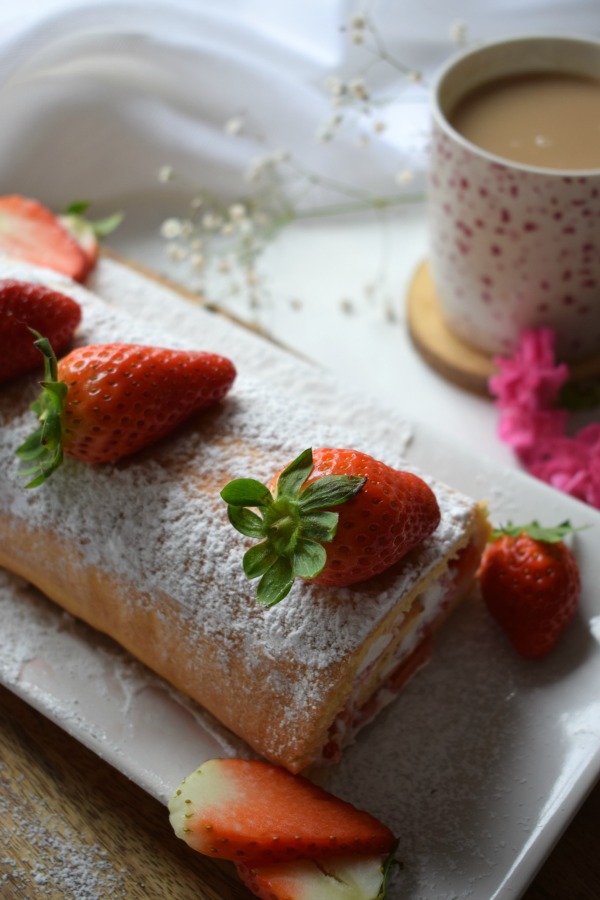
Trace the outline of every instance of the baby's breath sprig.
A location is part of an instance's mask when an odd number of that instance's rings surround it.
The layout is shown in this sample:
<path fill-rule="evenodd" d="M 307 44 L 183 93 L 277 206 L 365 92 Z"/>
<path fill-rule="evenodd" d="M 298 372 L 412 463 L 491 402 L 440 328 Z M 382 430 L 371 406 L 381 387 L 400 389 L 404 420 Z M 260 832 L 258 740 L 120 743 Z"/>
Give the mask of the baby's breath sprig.
<path fill-rule="evenodd" d="M 267 278 L 263 270 L 263 255 L 274 240 L 290 223 L 367 212 L 381 222 L 392 209 L 423 200 L 423 192 L 410 189 L 415 173 L 406 166 L 391 175 L 389 188 L 375 195 L 331 176 L 310 169 L 285 148 L 267 148 L 265 152 L 251 159 L 243 175 L 243 185 L 237 198 L 224 200 L 202 187 L 190 186 L 192 198 L 182 216 L 164 220 L 161 231 L 170 261 L 187 268 L 186 283 L 202 298 L 227 312 L 232 302 L 239 316 L 242 303 L 242 316 L 264 331 L 264 313 L 272 301 Z M 386 130 L 384 108 L 399 102 L 397 89 L 393 98 L 384 97 L 369 83 L 383 65 L 402 75 L 406 86 L 425 85 L 421 73 L 395 56 L 389 49 L 371 13 L 368 0 L 361 13 L 353 14 L 343 28 L 355 50 L 349 55 L 353 71 L 330 76 L 324 86 L 331 105 L 331 116 L 318 130 L 317 137 L 320 142 L 334 141 L 342 127 L 351 129 L 361 145 L 368 147 L 373 136 L 380 137 Z M 249 133 L 245 116 L 235 115 L 224 124 L 224 132 L 232 139 L 242 138 L 263 147 L 266 142 Z M 369 306 L 378 292 L 383 297 L 382 265 L 389 249 L 383 252 L 375 282 L 364 291 Z M 466 40 L 466 26 L 456 22 L 450 30 L 450 39 L 459 44 Z M 171 167 L 165 164 L 159 172 L 159 180 L 164 183 L 179 179 Z M 341 310 L 356 312 L 356 303 L 346 299 L 340 303 Z M 388 301 L 383 303 L 383 317 L 393 320 Z M 295 297 L 291 308 L 302 309 L 302 302 Z"/>

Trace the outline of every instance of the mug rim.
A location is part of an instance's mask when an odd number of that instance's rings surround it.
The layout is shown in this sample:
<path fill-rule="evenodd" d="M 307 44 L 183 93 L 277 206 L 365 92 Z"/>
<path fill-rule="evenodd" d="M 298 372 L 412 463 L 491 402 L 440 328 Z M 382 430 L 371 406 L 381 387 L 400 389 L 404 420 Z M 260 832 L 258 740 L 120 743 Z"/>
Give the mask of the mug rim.
<path fill-rule="evenodd" d="M 445 81 L 455 68 L 469 58 L 508 45 L 535 43 L 578 43 L 597 48 L 600 56 L 600 39 L 575 33 L 563 35 L 553 34 L 522 34 L 503 37 L 480 42 L 473 46 L 454 54 L 441 68 L 434 79 L 432 86 L 430 107 L 432 116 L 436 124 L 464 149 L 493 164 L 520 171 L 554 177 L 581 178 L 600 177 L 600 167 L 585 169 L 574 169 L 538 166 L 513 160 L 493 153 L 470 141 L 454 128 L 443 111 L 440 101 L 440 93 Z"/>

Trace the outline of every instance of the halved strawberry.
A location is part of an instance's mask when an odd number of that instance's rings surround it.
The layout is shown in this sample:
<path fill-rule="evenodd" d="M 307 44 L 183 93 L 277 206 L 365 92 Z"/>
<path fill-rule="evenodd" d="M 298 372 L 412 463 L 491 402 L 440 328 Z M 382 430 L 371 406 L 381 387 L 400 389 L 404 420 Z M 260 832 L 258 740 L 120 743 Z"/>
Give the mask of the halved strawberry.
<path fill-rule="evenodd" d="M 238 874 L 250 891 L 262 900 L 381 900 L 385 895 L 387 877 L 391 860 L 379 855 L 364 857 L 353 855 L 326 859 L 304 859 L 258 867 L 242 863 L 236 864 Z"/>
<path fill-rule="evenodd" d="M 396 843 L 394 836 L 388 828 L 371 815 L 334 796 L 305 778 L 264 762 L 235 759 L 209 760 L 182 782 L 169 804 L 171 823 L 176 833 L 194 849 L 206 855 L 238 862 L 245 860 L 251 867 L 302 858 L 321 859 L 339 856 L 360 855 L 370 857 L 390 854 Z"/>
<path fill-rule="evenodd" d="M 89 270 L 88 258 L 78 243 L 50 210 L 36 200 L 17 195 L 0 196 L 0 253 L 37 265 L 52 269 L 78 281 L 83 281 Z"/>

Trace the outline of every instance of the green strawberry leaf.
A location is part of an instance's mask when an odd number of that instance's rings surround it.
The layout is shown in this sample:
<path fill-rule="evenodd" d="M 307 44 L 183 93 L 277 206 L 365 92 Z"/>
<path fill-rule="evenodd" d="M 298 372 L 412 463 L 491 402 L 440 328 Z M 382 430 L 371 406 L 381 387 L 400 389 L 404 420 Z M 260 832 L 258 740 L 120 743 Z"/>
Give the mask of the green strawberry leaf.
<path fill-rule="evenodd" d="M 228 510 L 229 521 L 237 531 L 246 536 L 254 538 L 261 539 L 266 537 L 266 527 L 263 519 L 251 510 L 244 507 L 240 507 L 229 505 Z"/>
<path fill-rule="evenodd" d="M 246 576 L 251 579 L 264 575 L 267 571 L 278 559 L 277 555 L 273 550 L 268 542 L 265 541 L 250 548 L 245 554 L 243 558 L 243 566 Z"/>
<path fill-rule="evenodd" d="M 299 503 L 303 511 L 310 511 L 342 504 L 359 492 L 366 482 L 366 479 L 359 476 L 337 476 L 325 476 L 309 484 L 302 493 Z"/>
<path fill-rule="evenodd" d="M 402 865 L 395 855 L 398 847 L 399 841 L 397 841 L 394 847 L 385 860 L 383 865 L 382 874 L 382 882 L 380 890 L 375 900 L 385 900 L 388 886 L 392 871 L 395 867 L 402 868 Z"/>
<path fill-rule="evenodd" d="M 307 539 L 321 543 L 324 542 L 330 542 L 336 534 L 339 517 L 338 513 L 322 510 L 302 515 L 303 533 Z"/>
<path fill-rule="evenodd" d="M 268 607 L 275 605 L 286 597 L 289 593 L 293 584 L 294 578 L 291 564 L 286 558 L 279 557 L 265 573 L 259 583 L 257 591 L 257 601 L 262 605 Z"/>
<path fill-rule="evenodd" d="M 220 496 L 228 505 L 229 519 L 234 528 L 247 537 L 259 539 L 260 543 L 246 551 L 243 560 L 243 568 L 249 578 L 261 577 L 257 590 L 257 600 L 261 605 L 272 606 L 287 596 L 295 578 L 312 579 L 322 571 L 327 562 L 327 554 L 323 545 L 334 540 L 340 515 L 330 509 L 348 501 L 362 489 L 367 479 L 359 476 L 322 476 L 304 487 L 313 469 L 313 456 L 310 448 L 303 452 L 279 474 L 275 499 L 266 486 L 251 478 L 236 479 L 222 488 Z M 257 508 L 262 512 L 259 516 L 249 508 Z"/>
<path fill-rule="evenodd" d="M 124 216 L 123 212 L 116 212 L 101 219 L 95 220 L 89 222 L 95 235 L 100 239 L 107 236 L 117 229 L 123 220 Z"/>
<path fill-rule="evenodd" d="M 220 494 L 221 498 L 229 505 L 243 507 L 259 507 L 268 506 L 274 501 L 268 488 L 255 479 L 243 478 L 237 479 L 227 484 L 222 490 Z"/>
<path fill-rule="evenodd" d="M 74 201 L 65 209 L 64 214 L 67 215 L 75 215 L 80 216 L 84 215 L 91 205 L 89 201 L 79 200 L 81 201 Z"/>
<path fill-rule="evenodd" d="M 36 463 L 19 470 L 20 475 L 27 478 L 34 476 L 32 480 L 27 483 L 26 487 L 38 487 L 63 463 L 63 439 L 62 412 L 68 391 L 67 385 L 63 382 L 58 381 L 57 360 L 49 341 L 30 328 L 37 339 L 34 344 L 44 357 L 44 379 L 41 383 L 42 392 L 31 405 L 31 409 L 38 417 L 40 425 L 32 434 L 28 436 L 16 451 L 18 457 L 27 463 Z"/>
<path fill-rule="evenodd" d="M 299 540 L 296 545 L 292 562 L 292 571 L 295 576 L 305 579 L 309 579 L 313 578 L 321 572 L 325 565 L 327 560 L 326 552 L 321 544 L 310 540 Z"/>
<path fill-rule="evenodd" d="M 292 498 L 296 496 L 302 486 L 309 476 L 313 466 L 312 450 L 309 448 L 301 454 L 280 473 L 277 484 L 277 499 L 284 496 Z"/>
<path fill-rule="evenodd" d="M 490 541 L 496 540 L 504 536 L 517 537 L 521 534 L 526 534 L 533 539 L 543 542 L 552 543 L 557 543 L 563 540 L 567 535 L 583 530 L 583 527 L 573 527 L 568 519 L 556 526 L 548 527 L 543 526 L 535 520 L 525 525 L 515 525 L 509 521 L 506 525 L 492 531 Z"/>
<path fill-rule="evenodd" d="M 113 213 L 99 220 L 91 220 L 86 218 L 85 215 L 91 205 L 89 201 L 73 201 L 67 208 L 63 214 L 68 220 L 69 227 L 75 235 L 83 235 L 91 230 L 96 237 L 100 239 L 107 236 L 117 229 L 123 220 L 124 216 L 122 212 Z"/>

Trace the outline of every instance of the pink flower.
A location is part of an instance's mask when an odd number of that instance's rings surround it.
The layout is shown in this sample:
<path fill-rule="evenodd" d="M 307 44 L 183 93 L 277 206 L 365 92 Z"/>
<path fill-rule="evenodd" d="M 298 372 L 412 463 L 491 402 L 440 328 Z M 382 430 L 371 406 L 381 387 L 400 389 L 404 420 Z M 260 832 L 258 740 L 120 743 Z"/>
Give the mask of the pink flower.
<path fill-rule="evenodd" d="M 600 508 L 600 424 L 592 424 L 580 430 L 573 438 L 563 437 L 549 442 L 538 451 L 537 455 L 530 459 L 527 468 L 531 474 L 556 488 L 577 498 L 595 507 Z"/>
<path fill-rule="evenodd" d="M 498 433 L 501 440 L 511 446 L 523 464 L 527 465 L 530 460 L 537 457 L 539 446 L 564 436 L 568 415 L 566 411 L 557 409 L 544 410 L 532 409 L 523 409 L 516 406 L 502 411 L 498 426 Z"/>
<path fill-rule="evenodd" d="M 497 405 L 500 412 L 498 431 L 500 438 L 512 447 L 521 462 L 531 474 L 556 488 L 600 509 L 600 424 L 592 424 L 582 429 L 573 437 L 566 437 L 568 412 L 557 407 L 560 389 L 569 376 L 567 365 L 556 365 L 554 355 L 554 333 L 549 328 L 525 331 L 522 335 L 513 359 L 497 358 L 498 373 L 489 379 L 489 389 L 497 398 Z"/>
<path fill-rule="evenodd" d="M 494 361 L 500 371 L 489 379 L 491 393 L 498 397 L 498 406 L 506 408 L 514 405 L 521 409 L 530 409 L 549 408 L 555 404 L 561 387 L 570 376 L 566 365 L 556 365 L 554 355 L 555 334 L 550 328 L 523 331 L 513 359 L 498 357 Z"/>

